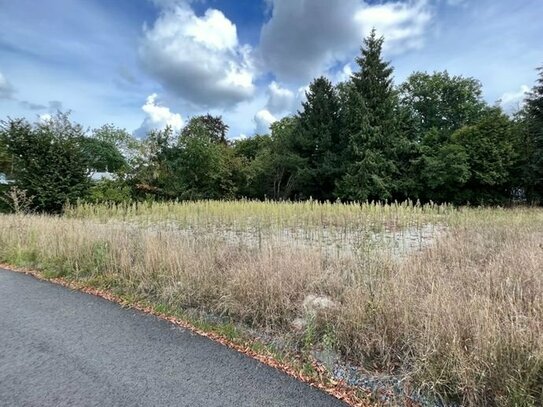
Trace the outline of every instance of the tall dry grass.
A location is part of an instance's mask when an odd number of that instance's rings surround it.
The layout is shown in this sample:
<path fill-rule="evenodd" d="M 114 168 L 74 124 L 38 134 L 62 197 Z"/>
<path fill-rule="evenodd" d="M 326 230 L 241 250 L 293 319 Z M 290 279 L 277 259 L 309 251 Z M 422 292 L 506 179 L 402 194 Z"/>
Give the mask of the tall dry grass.
<path fill-rule="evenodd" d="M 392 373 L 439 397 L 465 405 L 543 405 L 543 210 L 459 209 L 405 205 L 396 207 L 327 205 L 312 208 L 290 204 L 271 204 L 266 214 L 266 203 L 207 203 L 146 207 L 143 214 L 128 208 L 75 207 L 68 218 L 36 216 L 0 216 L 0 258 L 10 263 L 30 266 L 80 279 L 91 278 L 159 303 L 183 309 L 196 309 L 228 318 L 272 333 L 308 337 L 308 332 L 296 332 L 291 323 L 297 318 L 309 319 L 304 302 L 311 295 L 329 299 L 334 303 L 303 329 L 311 331 L 311 342 L 323 342 L 348 359 L 366 367 L 370 371 Z M 364 228 L 363 221 L 382 224 L 381 233 L 429 223 L 440 224 L 431 243 L 409 248 L 403 255 L 371 245 L 358 251 L 331 252 L 326 248 L 330 241 L 299 245 L 305 234 L 286 234 L 292 243 L 285 245 L 285 229 L 351 228 Z M 257 244 L 247 244 L 247 233 L 262 233 Z M 240 232 L 239 239 L 224 238 L 220 230 Z"/>

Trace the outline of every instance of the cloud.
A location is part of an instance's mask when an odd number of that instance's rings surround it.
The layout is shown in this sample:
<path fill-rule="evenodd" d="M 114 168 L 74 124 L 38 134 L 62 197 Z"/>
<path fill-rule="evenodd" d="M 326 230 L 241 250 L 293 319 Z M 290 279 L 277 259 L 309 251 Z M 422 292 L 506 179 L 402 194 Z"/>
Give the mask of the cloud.
<path fill-rule="evenodd" d="M 47 106 L 45 105 L 40 104 L 27 101 L 21 101 L 19 102 L 22 107 L 26 109 L 36 111 L 43 110 L 47 109 Z"/>
<path fill-rule="evenodd" d="M 53 100 L 48 102 L 48 108 L 51 112 L 55 113 L 58 111 L 62 111 L 63 109 L 63 104 L 61 101 Z"/>
<path fill-rule="evenodd" d="M 33 111 L 47 110 L 51 113 L 55 113 L 57 111 L 62 110 L 62 103 L 59 101 L 49 101 L 47 105 L 42 104 L 20 99 L 20 98 L 14 96 L 15 92 L 15 88 L 0 71 L 0 99 L 8 99 L 13 101 L 18 102 L 19 106 L 25 109 Z"/>
<path fill-rule="evenodd" d="M 426 0 L 400 1 L 372 5 L 360 0 L 268 0 L 272 6 L 272 18 L 262 27 L 260 53 L 264 67 L 268 67 L 282 81 L 298 83 L 307 83 L 310 79 L 327 71 L 339 62 L 343 63 L 354 55 L 360 46 L 362 38 L 374 27 L 387 39 L 386 45 L 388 50 L 393 53 L 404 52 L 422 45 L 425 31 L 433 15 Z"/>
<path fill-rule="evenodd" d="M 432 15 L 425 0 L 413 2 L 407 2 L 385 3 L 377 5 L 367 6 L 358 11 L 353 19 L 365 30 L 364 34 L 367 35 L 372 27 L 376 28 L 380 35 L 384 35 L 386 40 L 384 46 L 384 50 L 389 50 L 393 53 L 400 53 L 408 50 L 421 48 L 423 44 L 425 30 L 431 20 Z"/>
<path fill-rule="evenodd" d="M 275 113 L 279 113 L 292 110 L 296 97 L 293 91 L 289 89 L 282 87 L 273 80 L 268 87 L 268 100 L 267 107 L 269 111 Z"/>
<path fill-rule="evenodd" d="M 270 132 L 270 126 L 277 121 L 287 116 L 296 112 L 301 106 L 302 102 L 306 100 L 306 93 L 309 89 L 309 86 L 299 87 L 296 91 L 286 88 L 274 81 L 272 81 L 268 86 L 266 93 L 267 95 L 267 101 L 265 106 L 257 112 L 253 119 L 255 127 L 254 132 L 257 134 L 266 134 Z"/>
<path fill-rule="evenodd" d="M 31 102 L 22 99 L 19 103 L 21 107 L 30 110 L 35 111 L 46 110 L 50 113 L 53 114 L 59 111 L 63 111 L 63 106 L 62 102 L 58 101 L 49 101 L 47 105 Z"/>
<path fill-rule="evenodd" d="M 239 134 L 239 135 L 232 137 L 230 137 L 230 140 L 237 141 L 245 140 L 249 138 L 246 134 L 242 133 Z"/>
<path fill-rule="evenodd" d="M 338 83 L 345 82 L 351 79 L 352 75 L 353 75 L 353 71 L 350 64 L 346 64 L 343 68 L 334 75 L 333 79 L 333 83 Z"/>
<path fill-rule="evenodd" d="M 134 133 L 135 136 L 140 137 L 144 137 L 149 131 L 156 130 L 161 130 L 169 126 L 175 131 L 178 131 L 182 129 L 185 124 L 181 115 L 171 111 L 169 107 L 159 105 L 157 102 L 158 96 L 157 94 L 153 94 L 147 97 L 146 103 L 141 107 L 146 116 L 142 124 Z"/>
<path fill-rule="evenodd" d="M 46 114 L 42 114 L 38 116 L 38 119 L 40 123 L 44 124 L 50 122 L 52 119 L 52 115 L 47 113 Z"/>
<path fill-rule="evenodd" d="M 283 117 L 297 110 L 306 99 L 306 93 L 309 89 L 309 86 L 303 86 L 294 91 L 283 86 L 274 81 L 269 84 L 267 91 L 268 99 L 266 106 L 266 109 L 277 117 Z"/>
<path fill-rule="evenodd" d="M 11 84 L 4 75 L 0 72 L 0 99 L 12 99 L 15 92 L 15 90 Z"/>
<path fill-rule="evenodd" d="M 197 16 L 187 3 L 171 1 L 159 1 L 163 8 L 159 17 L 151 28 L 145 26 L 144 35 L 139 50 L 139 54 L 145 68 L 168 90 L 194 105 L 207 108 L 220 107 L 228 107 L 252 97 L 255 91 L 254 79 L 255 73 L 251 56 L 252 50 L 250 46 L 239 44 L 236 25 L 226 18 L 220 10 L 208 9 L 202 17 Z"/>
<path fill-rule="evenodd" d="M 499 105 L 505 112 L 509 113 L 513 113 L 521 109 L 524 103 L 527 93 L 531 91 L 528 85 L 522 85 L 518 91 L 506 92 L 502 95 L 498 101 Z"/>
<path fill-rule="evenodd" d="M 254 116 L 254 121 L 256 125 L 256 134 L 267 134 L 270 130 L 270 126 L 278 120 L 270 111 L 266 109 L 262 109 L 256 113 L 255 118 Z"/>

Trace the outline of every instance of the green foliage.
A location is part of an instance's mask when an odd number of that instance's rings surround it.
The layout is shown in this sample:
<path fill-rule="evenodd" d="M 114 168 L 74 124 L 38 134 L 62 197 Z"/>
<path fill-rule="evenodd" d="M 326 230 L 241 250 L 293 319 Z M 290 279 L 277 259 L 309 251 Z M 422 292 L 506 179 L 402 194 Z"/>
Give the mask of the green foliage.
<path fill-rule="evenodd" d="M 272 172 L 272 138 L 268 135 L 257 135 L 251 138 L 236 141 L 233 147 L 235 156 L 238 158 L 242 171 L 238 194 L 244 198 L 260 199 L 271 196 L 271 188 L 269 185 L 269 178 L 268 174 Z"/>
<path fill-rule="evenodd" d="M 109 180 L 105 179 L 94 183 L 90 188 L 88 200 L 93 203 L 108 203 L 119 204 L 131 201 L 132 195 L 130 186 L 124 180 Z"/>
<path fill-rule="evenodd" d="M 239 140 L 235 141 L 233 145 L 235 153 L 239 157 L 248 161 L 254 160 L 264 149 L 269 149 L 271 145 L 271 137 L 268 135 L 256 135 L 253 137 Z"/>
<path fill-rule="evenodd" d="M 13 171 L 13 157 L 10 153 L 5 142 L 0 142 L 0 174 L 8 175 L 9 176 Z"/>
<path fill-rule="evenodd" d="M 226 145 L 227 143 L 226 135 L 228 131 L 229 127 L 223 122 L 222 117 L 218 117 L 208 114 L 206 115 L 198 116 L 191 118 L 187 125 L 185 127 L 182 132 L 182 136 L 187 137 L 195 136 L 198 137 L 207 137 L 211 143 L 220 143 Z"/>
<path fill-rule="evenodd" d="M 236 184 L 234 180 L 239 170 L 240 164 L 238 159 L 228 147 L 205 132 L 198 131 L 194 133 L 183 132 L 175 149 L 173 169 L 177 183 L 179 197 L 183 199 L 211 199 L 234 198 L 236 194 Z"/>
<path fill-rule="evenodd" d="M 142 151 L 142 142 L 129 134 L 126 130 L 118 128 L 111 124 L 106 124 L 99 128 L 92 131 L 92 138 L 104 143 L 111 145 L 113 145 L 123 158 L 126 165 L 115 172 L 122 172 L 125 170 L 129 172 L 138 165 L 141 159 Z"/>
<path fill-rule="evenodd" d="M 452 137 L 453 141 L 464 148 L 468 156 L 468 164 L 470 175 L 465 187 L 463 199 L 475 203 L 495 204 L 507 201 L 510 196 L 511 182 L 511 173 L 515 160 L 515 155 L 511 124 L 509 118 L 498 109 L 493 109 L 480 121 L 475 125 L 463 127 L 455 132 Z"/>
<path fill-rule="evenodd" d="M 307 100 L 302 104 L 303 108 L 297 115 L 297 125 L 294 136 L 294 151 L 300 158 L 304 160 L 305 166 L 299 169 L 300 186 L 298 195 L 303 198 L 312 198 L 320 200 L 333 200 L 335 191 L 336 185 L 343 173 L 343 157 L 346 145 L 341 133 L 340 112 L 340 101 L 336 90 L 328 79 L 321 77 L 312 82 L 306 95 Z"/>
<path fill-rule="evenodd" d="M 83 150 L 81 141 L 84 137 L 84 132 L 80 126 L 69 121 L 68 115 L 60 113 L 48 122 L 32 125 L 24 120 L 10 120 L 3 122 L 0 137 L 7 151 L 13 158 L 13 177 L 17 187 L 33 197 L 32 208 L 39 211 L 59 213 L 67 202 L 74 202 L 78 199 L 86 196 L 90 184 L 89 179 L 89 171 L 90 163 L 88 157 Z"/>
<path fill-rule="evenodd" d="M 453 143 L 446 143 L 435 148 L 427 146 L 423 146 L 422 151 L 422 155 L 415 165 L 419 171 L 421 184 L 425 189 L 419 192 L 423 199 L 430 199 L 436 202 L 462 203 L 458 193 L 470 178 L 469 160 L 469 156 L 464 147 Z"/>
<path fill-rule="evenodd" d="M 423 72 L 415 72 L 399 87 L 402 110 L 404 117 L 402 123 L 408 127 L 404 129 L 411 143 L 411 154 L 409 154 L 409 163 L 404 164 L 409 168 L 409 181 L 405 187 L 408 198 L 445 202 L 464 203 L 468 201 L 486 201 L 488 197 L 482 200 L 474 199 L 473 194 L 465 190 L 466 185 L 470 180 L 470 169 L 475 153 L 470 151 L 467 142 L 458 144 L 452 138 L 454 132 L 460 129 L 475 125 L 488 114 L 489 108 L 482 99 L 482 91 L 480 82 L 472 78 L 466 78 L 459 76 L 450 76 L 447 71 L 430 74 Z"/>
<path fill-rule="evenodd" d="M 168 127 L 163 130 L 156 130 L 149 133 L 146 140 L 142 143 L 140 159 L 136 161 L 133 169 L 134 177 L 130 180 L 134 186 L 134 193 L 139 198 L 146 197 L 151 197 L 155 199 L 175 199 L 175 182 L 172 165 L 175 152 L 174 147 L 177 141 L 171 128 Z"/>
<path fill-rule="evenodd" d="M 307 159 L 298 154 L 295 147 L 295 138 L 299 123 L 295 117 L 287 117 L 277 122 L 272 125 L 272 146 L 269 159 L 268 186 L 271 186 L 271 198 L 280 200 L 296 198 L 296 191 L 300 191 L 301 180 L 304 174 L 302 172 L 304 168 L 307 168 Z"/>
<path fill-rule="evenodd" d="M 458 76 L 452 76 L 447 71 L 430 74 L 423 72 L 416 72 L 409 76 L 406 82 L 399 87 L 402 105 L 406 106 L 413 118 L 414 134 L 418 135 L 419 140 L 423 138 L 428 131 L 438 130 L 441 137 L 446 138 L 456 130 L 466 125 L 474 124 L 479 120 L 486 109 L 486 105 L 482 98 L 482 90 L 481 83 L 475 79 Z"/>
<path fill-rule="evenodd" d="M 397 94 L 393 86 L 392 69 L 388 63 L 382 60 L 383 37 L 378 38 L 374 29 L 370 36 L 365 39 L 361 57 L 356 60 L 361 70 L 352 76 L 352 83 L 347 92 L 348 108 L 344 110 L 349 117 L 349 141 L 350 165 L 340 185 L 340 193 L 346 198 L 360 201 L 369 200 L 386 200 L 394 197 L 398 189 L 397 180 L 400 176 L 399 159 L 401 152 L 407 145 L 399 125 L 398 114 L 399 106 Z"/>
<path fill-rule="evenodd" d="M 404 201 L 408 200 L 484 204 L 502 204 L 515 201 L 534 203 L 543 203 L 543 69 L 522 110 L 513 119 L 486 104 L 482 97 L 481 83 L 473 78 L 451 75 L 447 72 L 415 72 L 402 84 L 396 87 L 393 82 L 393 67 L 382 58 L 384 39 L 374 31 L 363 42 L 360 56 L 356 59 L 359 69 L 346 81 L 335 86 L 325 77 L 316 78 L 310 85 L 300 111 L 273 124 L 270 133 L 232 142 L 227 140 L 228 127 L 220 116 L 204 115 L 193 117 L 178 135 L 169 128 L 150 132 L 144 140 L 138 140 L 124 130 L 108 124 L 96 129 L 89 135 L 79 126 L 70 122 L 68 116 L 60 113 L 51 121 L 32 125 L 24 120 L 9 120 L 3 124 L 0 133 L 0 173 L 33 200 L 31 210 L 60 212 L 66 202 L 84 198 L 94 202 L 122 203 L 131 200 L 162 200 L 229 199 L 240 198 L 286 200 Z M 89 174 L 94 171 L 115 173 L 115 180 L 90 183 Z"/>
<path fill-rule="evenodd" d="M 216 129 L 220 128 L 226 131 L 226 126 L 207 127 L 207 116 L 193 119 L 180 135 L 175 135 L 170 128 L 160 131 L 154 131 L 149 134 L 143 145 L 143 156 L 135 171 L 135 175 L 132 181 L 136 186 L 138 197 L 151 196 L 156 199 L 181 199 L 186 200 L 232 198 L 236 196 L 238 187 L 242 182 L 242 162 L 229 145 L 224 143 Z M 213 117 L 210 123 L 217 124 Z"/>
<path fill-rule="evenodd" d="M 121 153 L 113 143 L 93 137 L 84 137 L 81 141 L 81 147 L 86 155 L 91 169 L 92 170 L 100 172 L 107 172 L 118 173 L 127 169 L 127 164 L 126 160 Z"/>
<path fill-rule="evenodd" d="M 522 174 L 525 185 L 526 198 L 531 202 L 543 202 L 543 67 L 538 69 L 539 73 L 539 77 L 536 84 L 528 96 L 526 102 L 523 114 L 523 123 L 522 152 L 524 155 L 524 164 L 522 170 Z"/>
<path fill-rule="evenodd" d="M 307 160 L 300 156 L 296 148 L 296 140 L 299 122 L 296 117 L 287 117 L 271 125 L 272 135 L 258 136 L 251 139 L 235 142 L 234 149 L 236 156 L 240 158 L 243 169 L 243 177 L 244 184 L 240 190 L 241 196 L 252 198 L 281 200 L 299 198 L 303 171 L 307 168 Z"/>
<path fill-rule="evenodd" d="M 0 199 L 0 213 L 8 213 L 12 211 L 12 209 L 9 201 L 7 198 L 7 194 L 9 194 L 10 189 L 9 185 L 0 184 L 0 195 L 1 197 L 5 197 L 7 199 Z"/>

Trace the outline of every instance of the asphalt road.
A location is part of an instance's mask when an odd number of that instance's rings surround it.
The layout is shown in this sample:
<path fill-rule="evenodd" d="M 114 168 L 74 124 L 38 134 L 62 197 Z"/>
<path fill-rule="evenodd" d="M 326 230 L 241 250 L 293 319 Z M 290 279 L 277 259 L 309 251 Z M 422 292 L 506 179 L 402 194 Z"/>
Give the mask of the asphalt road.
<path fill-rule="evenodd" d="M 132 310 L 127 310 L 105 300 L 38 280 L 26 275 L 0 270 L 0 406 L 207 406 L 345 406 L 341 402 L 280 372 L 232 350 L 154 317 Z"/>

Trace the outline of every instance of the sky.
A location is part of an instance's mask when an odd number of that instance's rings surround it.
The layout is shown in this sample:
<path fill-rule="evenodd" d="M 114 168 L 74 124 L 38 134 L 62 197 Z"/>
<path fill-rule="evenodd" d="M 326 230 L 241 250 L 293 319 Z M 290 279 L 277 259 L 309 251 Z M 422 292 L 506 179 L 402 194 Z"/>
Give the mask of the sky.
<path fill-rule="evenodd" d="M 325 75 L 335 83 L 346 79 L 358 68 L 354 62 L 363 39 L 374 26 L 385 39 L 384 56 L 394 67 L 395 82 L 399 84 L 414 71 L 448 71 L 452 74 L 474 77 L 482 81 L 485 99 L 491 104 L 498 103 L 509 113 L 518 108 L 525 92 L 532 87 L 537 77 L 536 68 L 543 65 L 543 0 L 228 0 L 0 0 L 0 118 L 23 117 L 33 121 L 45 118 L 59 110 L 70 111 L 74 120 L 91 129 L 110 122 L 142 138 L 150 130 L 170 126 L 180 130 L 192 116 L 209 113 L 222 116 L 230 128 L 229 138 L 236 139 L 267 132 L 271 123 L 300 109 L 308 85 L 316 76 Z"/>

